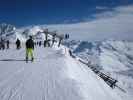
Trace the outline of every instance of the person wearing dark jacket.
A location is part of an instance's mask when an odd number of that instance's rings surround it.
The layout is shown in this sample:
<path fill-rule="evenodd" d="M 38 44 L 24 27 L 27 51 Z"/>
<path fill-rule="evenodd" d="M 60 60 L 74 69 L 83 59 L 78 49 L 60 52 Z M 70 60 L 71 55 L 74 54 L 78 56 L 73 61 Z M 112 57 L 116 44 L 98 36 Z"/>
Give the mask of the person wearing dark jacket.
<path fill-rule="evenodd" d="M 0 45 L 0 51 L 1 49 L 4 50 L 5 48 L 5 43 L 4 39 L 1 38 Z"/>
<path fill-rule="evenodd" d="M 59 48 L 63 39 L 63 37 L 60 37 L 59 40 L 58 46 Z"/>
<path fill-rule="evenodd" d="M 21 43 L 19 39 L 17 39 L 16 44 L 16 49 L 20 49 L 21 47 Z"/>
<path fill-rule="evenodd" d="M 33 54 L 34 46 L 34 42 L 32 38 L 32 36 L 30 36 L 30 37 L 26 42 L 26 63 L 28 61 L 29 57 L 31 57 L 31 61 L 35 60 L 34 59 Z"/>
<path fill-rule="evenodd" d="M 9 49 L 9 47 L 10 41 L 8 39 L 6 42 L 7 49 Z"/>
<path fill-rule="evenodd" d="M 56 40 L 55 41 L 56 36 L 56 32 L 54 35 L 53 33 L 52 41 L 52 45 L 50 46 L 53 46 Z"/>

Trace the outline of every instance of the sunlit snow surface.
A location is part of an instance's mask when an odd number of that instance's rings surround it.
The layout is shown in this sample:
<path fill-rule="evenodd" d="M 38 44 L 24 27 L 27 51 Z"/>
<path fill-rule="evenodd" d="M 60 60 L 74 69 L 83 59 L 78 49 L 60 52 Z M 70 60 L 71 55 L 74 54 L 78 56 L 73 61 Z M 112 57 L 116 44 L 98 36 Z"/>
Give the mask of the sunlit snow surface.
<path fill-rule="evenodd" d="M 27 64 L 24 60 L 25 58 L 25 51 L 24 47 L 17 51 L 13 45 L 9 50 L 1 51 L 0 52 L 0 100 L 122 100 L 121 96 L 116 92 L 118 91 L 113 90 L 102 80 L 97 76 L 87 67 L 76 60 L 72 58 L 64 51 L 64 47 L 60 48 L 47 48 L 39 47 L 35 48 L 34 52 L 35 60 L 34 62 L 30 62 L 30 60 Z"/>
<path fill-rule="evenodd" d="M 119 89 L 117 92 L 121 95 L 124 100 L 132 100 L 133 96 L 133 42 L 129 41 L 119 41 L 111 39 L 110 40 L 98 41 L 94 42 L 82 41 L 72 41 L 65 45 L 69 46 L 75 55 L 79 56 L 80 57 L 86 61 L 91 61 L 91 64 L 97 67 L 102 71 L 108 75 L 118 80 L 118 86 L 119 86 L 124 89 L 125 93 L 123 92 L 119 92 Z"/>
<path fill-rule="evenodd" d="M 98 69 L 118 80 L 117 84 L 122 90 L 116 88 L 113 90 L 108 87 L 105 83 L 91 72 L 87 67 L 76 61 L 70 57 L 65 55 L 63 51 L 65 47 L 59 48 L 35 48 L 35 62 L 26 64 L 24 60 L 25 58 L 25 49 L 17 50 L 12 46 L 10 50 L 0 51 L 0 100 L 54 100 L 63 100 L 76 100 L 85 100 L 83 99 L 90 100 L 106 100 L 109 98 L 113 100 L 119 100 L 119 97 L 125 100 L 132 100 L 133 96 L 133 42 L 121 41 L 114 40 L 110 39 L 111 40 L 98 41 L 94 42 L 82 41 L 72 41 L 67 44 L 63 43 L 67 46 L 72 50 L 75 55 L 87 61 L 90 60 L 92 64 L 98 67 Z M 39 30 L 40 32 L 46 28 L 46 26 L 31 26 L 27 27 L 16 29 L 15 33 L 8 34 L 8 37 L 5 38 L 15 42 L 16 38 L 18 38 L 22 41 L 25 41 L 30 35 L 34 35 L 35 39 L 44 40 L 46 36 L 42 33 L 37 34 Z M 57 88 L 52 81 L 54 78 L 54 81 L 58 79 L 62 81 L 57 82 Z M 49 31 L 52 31 L 50 27 Z M 57 73 L 61 73 L 58 76 Z M 47 79 L 50 78 L 51 80 Z M 60 78 L 61 75 L 61 80 Z M 113 92 L 113 97 L 112 95 Z"/>

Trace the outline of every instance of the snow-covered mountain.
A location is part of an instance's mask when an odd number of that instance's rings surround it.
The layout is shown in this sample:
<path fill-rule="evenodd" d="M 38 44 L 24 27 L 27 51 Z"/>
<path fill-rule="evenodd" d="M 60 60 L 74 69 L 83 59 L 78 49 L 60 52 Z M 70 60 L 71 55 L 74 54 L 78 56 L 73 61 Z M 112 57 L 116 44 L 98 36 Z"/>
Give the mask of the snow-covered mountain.
<path fill-rule="evenodd" d="M 4 24 L 0 24 L 0 35 L 4 35 L 12 32 L 15 31 L 16 27 L 15 29 L 15 26 L 8 24 L 2 23 Z"/>
<path fill-rule="evenodd" d="M 133 95 L 133 42 L 127 41 L 119 41 L 111 39 L 107 40 L 101 41 L 92 42 L 84 41 L 70 41 L 65 44 L 70 48 L 71 48 L 72 52 L 77 56 L 85 60 L 86 61 L 90 61 L 92 65 L 96 66 L 100 70 L 118 80 L 119 81 L 118 83 L 130 96 Z"/>
<path fill-rule="evenodd" d="M 14 35 L 16 29 L 15 26 L 8 24 L 2 23 L 4 24 L 0 24 L 0 37 L 5 39 L 14 38 L 14 37 L 15 33 Z"/>
<path fill-rule="evenodd" d="M 87 100 L 91 99 L 92 100 L 97 100 L 99 97 L 99 100 L 106 100 L 108 97 L 111 100 L 132 100 L 133 94 L 133 42 L 125 41 L 119 41 L 111 39 L 109 40 L 98 41 L 92 42 L 71 40 L 73 41 L 64 41 L 64 45 L 68 47 L 72 50 L 73 54 L 79 57 L 97 67 L 101 71 L 105 73 L 118 80 L 118 84 L 117 85 L 121 87 L 125 92 L 121 91 L 118 89 L 111 90 L 103 81 L 96 76 L 89 70 L 87 66 L 85 66 L 79 62 L 74 59 L 64 56 L 67 54 L 62 53 L 65 48 L 63 45 L 61 48 L 56 48 L 48 49 L 42 48 L 40 49 L 36 48 L 35 50 L 37 58 L 37 62 L 35 65 L 31 64 L 25 65 L 23 62 L 19 63 L 19 61 L 23 61 L 24 53 L 25 53 L 24 49 L 17 51 L 12 48 L 12 49 L 7 52 L 0 51 L 1 56 L 0 65 L 0 70 L 2 70 L 0 74 L 0 98 L 3 100 L 9 99 L 10 100 L 18 100 L 23 94 L 24 96 L 21 100 L 29 100 L 29 98 L 33 100 L 33 97 L 38 98 L 37 100 L 41 98 L 49 100 L 53 100 L 53 98 L 56 100 L 72 100 L 70 99 L 83 100 L 79 97 L 83 97 Z M 18 37 L 21 41 L 25 41 L 29 35 L 33 35 L 37 39 L 44 39 L 45 35 L 39 32 L 43 31 L 47 27 L 43 26 L 32 26 L 20 28 L 15 28 L 14 26 L 3 24 L 1 28 L 1 36 L 15 41 Z M 64 85 L 67 81 L 61 81 L 66 79 L 66 77 L 71 79 L 68 80 L 68 85 Z M 59 73 L 59 81 L 57 81 L 55 76 Z M 75 92 L 75 88 L 81 92 L 81 96 L 80 93 Z M 74 84 L 72 80 L 76 80 L 76 84 Z M 72 86 L 75 85 L 78 83 L 77 88 Z M 15 62 L 11 65 L 10 60 Z M 13 76 L 10 77 L 10 73 L 13 73 Z M 31 85 L 33 84 L 29 81 L 33 81 L 35 84 Z M 36 89 L 38 93 L 33 93 Z M 21 71 L 19 66 L 23 67 Z M 6 79 L 6 76 L 9 76 L 9 79 Z M 49 94 L 51 93 L 55 94 L 52 96 Z M 4 63 L 5 60 L 9 63 Z M 53 71 L 53 66 L 56 66 Z M 69 91 L 71 94 L 67 95 Z M 13 57 L 15 59 L 9 59 Z M 39 69 L 37 68 L 39 63 Z M 9 67 L 13 65 L 13 68 Z M 29 74 L 33 74 L 28 77 Z M 62 93 L 62 96 L 58 95 Z M 15 81 L 12 81 L 12 77 L 13 79 Z M 61 72 L 58 72 L 59 69 Z M 30 95 L 25 94 L 29 93 Z M 63 56 L 63 58 L 59 58 Z M 7 83 L 11 82 L 11 84 Z M 73 91 L 74 93 L 70 92 Z M 20 55 L 18 55 L 21 54 L 21 58 Z M 22 88 L 25 87 L 25 89 Z M 67 87 L 67 89 L 64 88 Z M 59 90 L 60 91 L 54 91 Z M 47 62 L 42 62 L 45 61 Z M 64 77 L 61 76 L 66 76 Z"/>
<path fill-rule="evenodd" d="M 30 35 L 34 36 L 34 38 L 40 39 L 44 39 L 45 37 L 46 36 L 42 33 L 38 33 L 41 32 L 45 29 L 45 27 L 37 26 L 32 26 L 19 28 L 15 28 L 15 26 L 8 24 L 0 24 L 0 37 L 4 38 L 5 39 L 9 39 L 13 41 L 17 39 L 18 37 L 21 41 L 25 41 Z"/>

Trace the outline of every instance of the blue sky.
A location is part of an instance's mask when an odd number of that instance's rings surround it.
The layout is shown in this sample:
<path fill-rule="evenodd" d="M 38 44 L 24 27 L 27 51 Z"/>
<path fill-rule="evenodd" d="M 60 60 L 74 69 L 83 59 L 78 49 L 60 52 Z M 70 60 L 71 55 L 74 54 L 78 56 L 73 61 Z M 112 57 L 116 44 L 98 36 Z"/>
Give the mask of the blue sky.
<path fill-rule="evenodd" d="M 41 24 L 54 24 L 73 23 L 77 23 L 85 21 L 87 19 L 91 21 L 96 19 L 95 15 L 105 12 L 114 10 L 114 8 L 121 6 L 127 6 L 133 4 L 133 0 L 0 0 L 0 23 L 4 22 L 12 24 L 19 26 L 23 26 Z"/>

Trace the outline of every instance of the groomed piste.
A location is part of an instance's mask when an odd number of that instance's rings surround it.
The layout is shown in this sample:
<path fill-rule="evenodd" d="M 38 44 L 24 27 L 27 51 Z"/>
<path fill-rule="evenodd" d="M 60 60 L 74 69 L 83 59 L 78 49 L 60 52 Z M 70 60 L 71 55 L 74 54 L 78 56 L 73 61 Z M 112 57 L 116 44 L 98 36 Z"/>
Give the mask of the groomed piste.
<path fill-rule="evenodd" d="M 24 59 L 25 57 L 25 48 L 18 50 L 12 46 L 9 50 L 1 51 L 0 52 L 0 100 L 121 100 L 121 99 L 118 94 L 113 91 L 106 83 L 92 72 L 89 68 L 78 61 L 70 57 L 65 49 L 66 48 L 62 46 L 58 49 L 55 45 L 53 48 L 46 47 L 48 48 L 41 47 L 39 48 L 35 48 L 34 54 L 35 58 L 34 62 L 30 62 L 26 63 Z"/>

